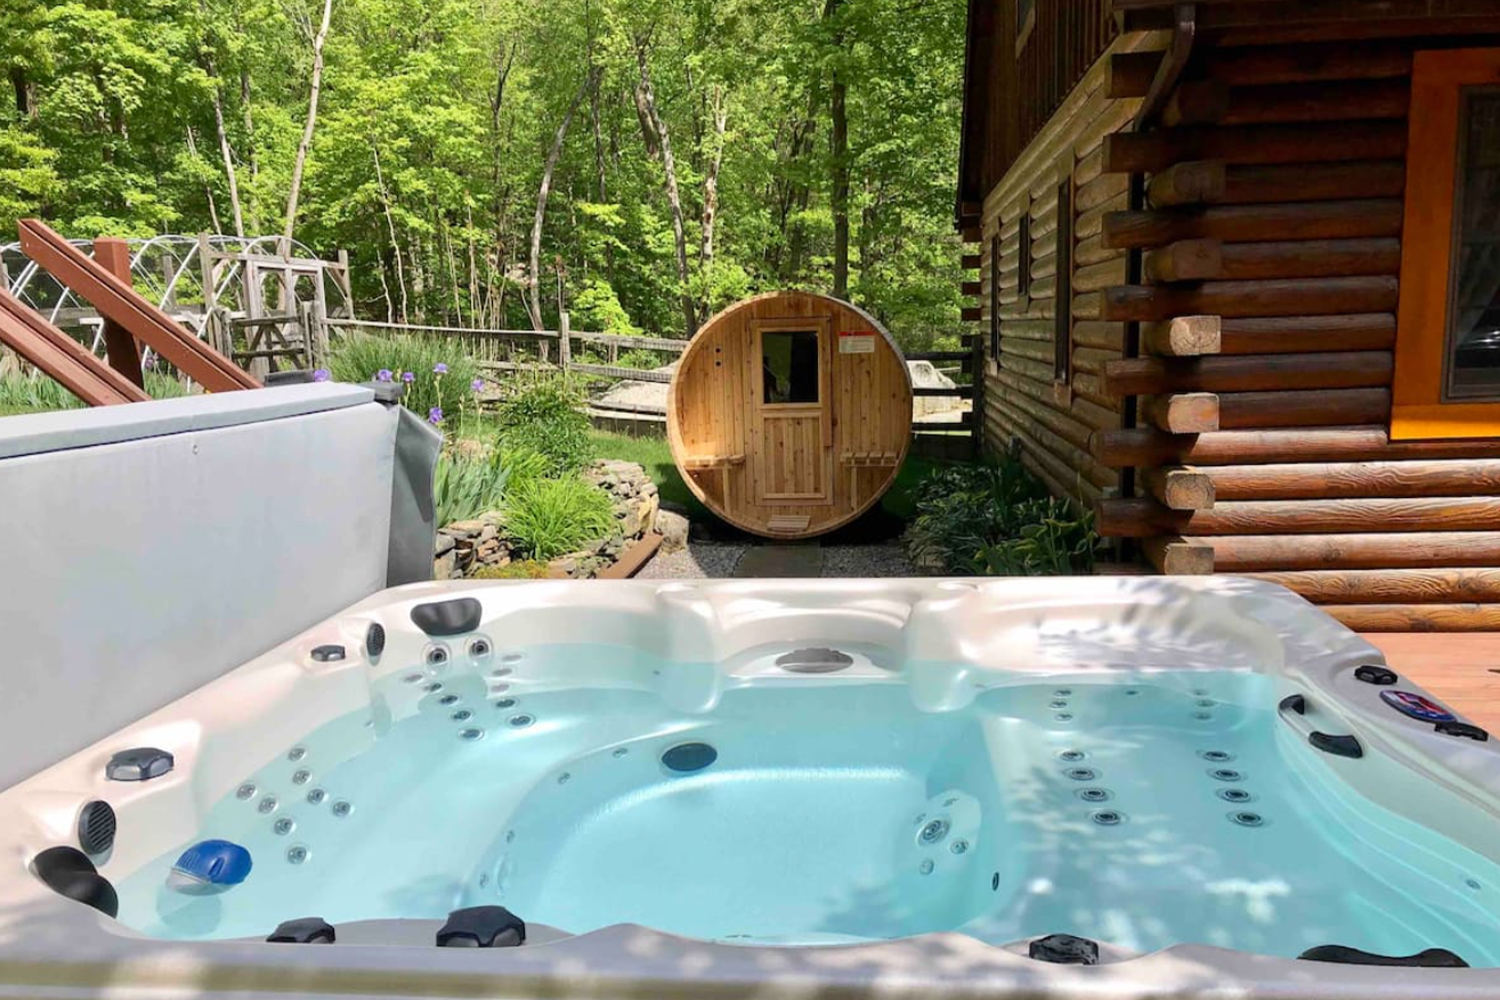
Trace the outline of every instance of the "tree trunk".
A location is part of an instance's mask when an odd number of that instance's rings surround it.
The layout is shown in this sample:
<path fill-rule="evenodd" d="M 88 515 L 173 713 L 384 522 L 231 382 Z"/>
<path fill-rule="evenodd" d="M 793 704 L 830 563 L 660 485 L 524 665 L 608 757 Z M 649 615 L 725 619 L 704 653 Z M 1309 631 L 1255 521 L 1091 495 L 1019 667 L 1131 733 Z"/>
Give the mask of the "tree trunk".
<path fill-rule="evenodd" d="M 389 238 L 395 266 L 398 289 L 400 297 L 400 318 L 402 323 L 406 323 L 408 318 L 408 304 L 402 256 L 396 231 L 388 192 L 384 182 L 377 148 L 372 139 L 372 157 L 383 211 L 387 222 Z"/>
<path fill-rule="evenodd" d="M 682 209 L 668 127 L 657 110 L 651 84 L 644 40 L 638 40 L 636 48 L 640 79 L 640 95 L 651 124 L 659 139 L 664 172 L 665 187 L 672 219 L 681 302 L 685 321 L 685 339 L 691 339 L 697 331 L 697 314 L 689 279 Z"/>
<path fill-rule="evenodd" d="M 831 205 L 834 227 L 833 296 L 842 299 L 847 298 L 849 269 L 849 194 L 848 127 L 846 103 L 847 88 L 841 69 L 835 68 L 831 84 Z M 842 0 L 827 0 L 824 13 L 825 19 L 837 17 Z M 835 54 L 842 52 L 844 37 L 842 28 L 836 28 L 833 37 Z"/>
<path fill-rule="evenodd" d="M 314 135 L 324 62 L 323 51 L 330 25 L 333 0 L 324 0 L 321 25 L 313 40 L 313 65 L 309 96 L 308 110 L 303 132 L 296 154 L 287 205 L 286 218 L 283 235 L 286 252 L 290 253 L 290 243 L 293 238 L 301 184 L 307 156 Z"/>
<path fill-rule="evenodd" d="M 718 181 L 723 158 L 727 120 L 727 110 L 725 97 L 722 88 L 715 86 L 712 97 L 712 111 L 714 134 L 714 148 L 704 177 L 703 192 L 703 211 L 701 225 L 700 270 L 706 281 L 710 279 L 714 257 L 714 242 L 718 195 Z M 708 289 L 705 288 L 702 316 L 704 321 L 708 319 L 712 306 Z"/>
<path fill-rule="evenodd" d="M 211 185 L 205 179 L 204 188 L 208 212 L 215 233 L 222 233 L 222 227 Z M 190 125 L 186 130 L 186 141 L 190 157 L 195 161 L 199 159 L 199 154 L 193 129 Z"/>
<path fill-rule="evenodd" d="M 587 74 L 577 93 L 573 97 L 555 135 L 544 166 L 530 238 L 529 269 L 528 280 L 529 286 L 528 309 L 534 330 L 543 330 L 539 291 L 540 281 L 540 246 L 547 202 L 555 169 L 561 153 L 568 129 L 581 101 L 598 83 L 601 74 L 599 67 L 594 67 Z"/>
<path fill-rule="evenodd" d="M 237 173 L 224 121 L 222 101 L 217 79 L 214 75 L 210 62 L 209 73 L 213 80 L 212 102 L 214 111 L 216 131 L 221 156 L 224 166 L 235 226 L 235 235 L 243 240 L 246 236 L 242 203 L 239 192 Z"/>
<path fill-rule="evenodd" d="M 14 90 L 17 119 L 23 121 L 33 116 L 30 87 L 24 70 L 20 67 L 12 67 L 9 72 L 10 79 Z"/>

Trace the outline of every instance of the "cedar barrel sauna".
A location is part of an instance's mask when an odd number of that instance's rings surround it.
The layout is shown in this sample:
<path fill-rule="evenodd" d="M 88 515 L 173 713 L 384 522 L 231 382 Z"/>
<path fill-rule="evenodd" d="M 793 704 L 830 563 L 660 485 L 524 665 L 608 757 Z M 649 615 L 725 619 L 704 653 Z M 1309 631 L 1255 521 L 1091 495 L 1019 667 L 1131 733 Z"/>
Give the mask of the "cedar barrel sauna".
<path fill-rule="evenodd" d="M 691 490 L 717 515 L 744 530 L 775 538 L 806 538 L 840 527 L 870 508 L 890 486 L 906 454 L 911 434 L 912 389 L 904 358 L 890 335 L 868 314 L 847 302 L 809 292 L 769 293 L 734 304 L 708 321 L 683 353 L 669 390 L 666 427 L 674 458 Z"/>

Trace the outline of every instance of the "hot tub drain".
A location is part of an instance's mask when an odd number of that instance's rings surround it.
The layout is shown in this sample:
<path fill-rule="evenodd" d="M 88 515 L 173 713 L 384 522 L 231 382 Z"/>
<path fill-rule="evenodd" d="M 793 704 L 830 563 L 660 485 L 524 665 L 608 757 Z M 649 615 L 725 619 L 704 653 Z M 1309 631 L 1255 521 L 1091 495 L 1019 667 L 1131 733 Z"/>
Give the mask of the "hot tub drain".
<path fill-rule="evenodd" d="M 676 745 L 665 751 L 661 757 L 662 764 L 671 771 L 682 773 L 691 773 L 705 769 L 715 762 L 718 755 L 716 749 L 709 744 L 698 742 L 691 742 Z"/>

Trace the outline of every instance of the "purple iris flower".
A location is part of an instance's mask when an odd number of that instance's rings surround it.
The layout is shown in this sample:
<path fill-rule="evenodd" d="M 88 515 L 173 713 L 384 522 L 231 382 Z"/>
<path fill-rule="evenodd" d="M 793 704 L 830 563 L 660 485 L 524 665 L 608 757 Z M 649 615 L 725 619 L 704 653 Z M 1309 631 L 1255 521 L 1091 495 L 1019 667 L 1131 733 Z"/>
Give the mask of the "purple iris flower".
<path fill-rule="evenodd" d="M 434 407 L 429 410 L 428 418 L 429 422 L 435 425 L 440 424 L 443 419 L 443 410 L 439 407 Z"/>
<path fill-rule="evenodd" d="M 382 368 L 376 373 L 375 378 L 377 381 L 384 382 L 391 382 L 393 379 L 393 373 L 390 369 Z"/>
<path fill-rule="evenodd" d="M 482 378 L 475 378 L 471 383 L 470 387 L 473 392 L 477 393 L 482 391 L 484 387 L 484 382 Z"/>
<path fill-rule="evenodd" d="M 408 371 L 401 374 L 401 381 L 409 385 L 414 382 L 415 378 L 414 373 Z"/>
<path fill-rule="evenodd" d="M 313 372 L 312 379 L 315 382 L 326 382 L 331 380 L 331 371 L 325 368 L 318 368 Z"/>
<path fill-rule="evenodd" d="M 435 374 L 442 375 L 447 374 L 449 370 L 448 365 L 440 361 L 439 363 L 435 364 L 433 370 Z"/>

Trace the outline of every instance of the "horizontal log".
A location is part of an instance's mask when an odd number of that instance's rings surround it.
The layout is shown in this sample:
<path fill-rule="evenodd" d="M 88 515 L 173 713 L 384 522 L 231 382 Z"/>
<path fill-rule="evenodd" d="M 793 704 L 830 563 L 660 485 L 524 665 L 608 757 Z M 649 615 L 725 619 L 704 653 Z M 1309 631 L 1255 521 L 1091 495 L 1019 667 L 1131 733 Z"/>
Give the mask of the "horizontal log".
<path fill-rule="evenodd" d="M 983 262 L 983 254 L 963 254 L 961 257 L 961 267 L 966 270 L 972 270 L 980 268 Z"/>
<path fill-rule="evenodd" d="M 965 296 L 977 296 L 981 295 L 983 290 L 982 283 L 976 280 L 970 280 L 961 282 L 961 294 Z"/>
<path fill-rule="evenodd" d="M 1386 426 L 1364 426 L 1232 431 L 1198 435 L 1169 435 L 1150 428 L 1101 429 L 1091 437 L 1090 451 L 1102 462 L 1115 467 L 1172 464 L 1223 466 L 1245 464 L 1425 460 L 1480 458 L 1500 458 L 1500 442 L 1469 439 L 1414 441 L 1390 441 Z"/>
<path fill-rule="evenodd" d="M 1142 551 L 1152 566 L 1160 573 L 1167 575 L 1211 575 L 1214 571 L 1214 550 L 1201 542 L 1174 536 L 1146 538 L 1142 543 Z"/>
<path fill-rule="evenodd" d="M 1148 280 L 1155 283 L 1206 280 L 1257 280 L 1291 278 L 1391 275 L 1400 273 L 1401 242 L 1394 238 L 1364 238 L 1360 239 L 1284 241 L 1248 243 L 1228 243 L 1215 239 L 1196 239 L 1179 241 L 1147 253 L 1144 264 L 1144 272 Z"/>
<path fill-rule="evenodd" d="M 1159 321 L 1185 314 L 1214 314 L 1224 317 L 1308 315 L 1376 312 L 1395 309 L 1398 286 L 1396 277 L 1369 276 L 1365 277 L 1288 279 L 1248 281 L 1217 281 L 1182 287 L 1139 285 L 1114 286 L 1105 290 L 1101 319 L 1124 321 Z"/>
<path fill-rule="evenodd" d="M 1500 569 L 1474 568 L 1432 568 L 1426 569 L 1339 570 L 1314 570 L 1247 574 L 1253 578 L 1285 587 L 1316 603 L 1325 604 L 1412 604 L 1461 602 L 1500 603 Z"/>
<path fill-rule="evenodd" d="M 1282 463 L 1258 465 L 1233 465 L 1199 471 L 1210 477 L 1218 496 L 1226 500 L 1261 500 L 1371 497 L 1500 496 L 1500 458 L 1486 459 L 1425 460 L 1323 463 Z"/>
<path fill-rule="evenodd" d="M 1172 510 L 1153 499 L 1116 499 L 1102 504 L 1096 530 L 1107 537 L 1143 537 L 1162 534 L 1193 536 L 1332 534 L 1358 532 L 1482 531 L 1500 529 L 1500 497 L 1430 497 L 1426 498 L 1374 498 L 1267 501 L 1215 501 L 1210 509 Z"/>
<path fill-rule="evenodd" d="M 1099 375 L 1103 374 L 1105 366 L 1108 362 L 1119 359 L 1119 350 L 1108 350 L 1081 346 L 1075 332 L 1073 347 L 1070 357 L 1073 368 L 1077 371 Z"/>
<path fill-rule="evenodd" d="M 1143 324 L 1141 330 L 1141 338 L 1144 349 L 1156 355 L 1177 356 L 1213 355 L 1221 352 L 1222 317 L 1211 315 L 1176 316 L 1169 320 Z"/>
<path fill-rule="evenodd" d="M 1125 330 L 1122 323 L 1087 320 L 1073 322 L 1073 341 L 1076 346 L 1094 348 L 1111 352 L 1117 355 L 1123 350 Z"/>
<path fill-rule="evenodd" d="M 1337 45 L 1264 46 L 1217 50 L 1203 68 L 1212 78 L 1231 84 L 1246 85 L 1404 77 L 1410 74 L 1412 66 L 1412 49 L 1399 45 Z M 1110 57 L 1104 84 L 1106 96 L 1112 99 L 1145 97 L 1162 57 L 1161 51 L 1116 54 Z"/>
<path fill-rule="evenodd" d="M 1126 280 L 1126 260 L 1122 255 L 1099 263 L 1077 267 L 1073 274 L 1073 287 L 1075 291 L 1084 292 L 1101 290 L 1112 285 L 1117 285 Z"/>
<path fill-rule="evenodd" d="M 961 320 L 965 322 L 981 322 L 984 318 L 983 308 L 978 306 L 966 307 L 961 309 Z"/>
<path fill-rule="evenodd" d="M 1430 532 L 1293 535 L 1220 536 L 1202 539 L 1214 550 L 1214 569 L 1220 573 L 1314 569 L 1366 569 L 1444 567 L 1500 567 L 1500 531 L 1442 531 Z"/>
<path fill-rule="evenodd" d="M 1219 393 L 1221 429 L 1283 428 L 1288 427 L 1309 428 L 1373 423 L 1388 420 L 1390 412 L 1390 392 L 1382 388 L 1357 388 L 1351 389 Z"/>
<path fill-rule="evenodd" d="M 1173 392 L 1221 392 L 1374 387 L 1390 385 L 1393 362 L 1389 351 L 1185 358 L 1121 358 L 1106 365 L 1106 385 L 1111 392 L 1119 395 Z"/>
<path fill-rule="evenodd" d="M 1311 163 L 1400 158 L 1405 154 L 1407 135 L 1405 122 L 1371 122 L 1284 124 L 1222 127 L 1216 126 L 1195 126 L 1164 129 L 1148 133 L 1123 132 L 1104 137 L 1104 173 L 1156 172 L 1183 161 L 1213 159 L 1246 164 Z"/>
<path fill-rule="evenodd" d="M 1404 190 L 1404 164 L 1399 160 L 1354 161 L 1328 164 L 1302 164 L 1261 166 L 1227 165 L 1220 160 L 1179 162 L 1153 176 L 1148 187 L 1148 200 L 1156 207 L 1222 203 L 1253 204 L 1402 197 Z"/>
<path fill-rule="evenodd" d="M 1232 243 L 1306 241 L 1399 236 L 1403 220 L 1403 205 L 1401 199 L 1355 199 L 1349 200 L 1260 205 L 1234 205 L 1195 209 L 1120 210 L 1108 213 L 1102 221 L 1102 244 L 1109 249 L 1158 248 L 1180 240 L 1210 238 Z"/>
<path fill-rule="evenodd" d="M 1405 119 L 1410 101 L 1410 88 L 1406 79 L 1385 79 L 1369 81 L 1329 81 L 1312 88 L 1296 82 L 1234 87 L 1219 79 L 1188 82 L 1178 88 L 1164 110 L 1162 120 L 1165 126 L 1214 124 L 1239 125 L 1306 122 L 1334 122 L 1379 119 Z"/>
<path fill-rule="evenodd" d="M 1420 604 L 1416 605 L 1327 605 L 1321 609 L 1352 630 L 1363 632 L 1487 632 L 1500 631 L 1500 604 Z"/>
<path fill-rule="evenodd" d="M 1167 466 L 1149 468 L 1142 471 L 1141 478 L 1146 488 L 1163 506 L 1175 510 L 1202 510 L 1212 508 L 1216 501 L 1215 483 L 1207 471 L 1195 467 Z"/>
<path fill-rule="evenodd" d="M 1383 350 L 1390 350 L 1395 342 L 1396 320 L 1393 312 L 1323 316 L 1247 317 L 1224 319 L 1221 324 L 1221 353 L 1228 355 Z"/>
<path fill-rule="evenodd" d="M 1220 398 L 1212 393 L 1187 393 L 1154 396 L 1144 400 L 1141 408 L 1146 421 L 1164 431 L 1175 434 L 1208 432 L 1218 430 L 1220 426 Z"/>

